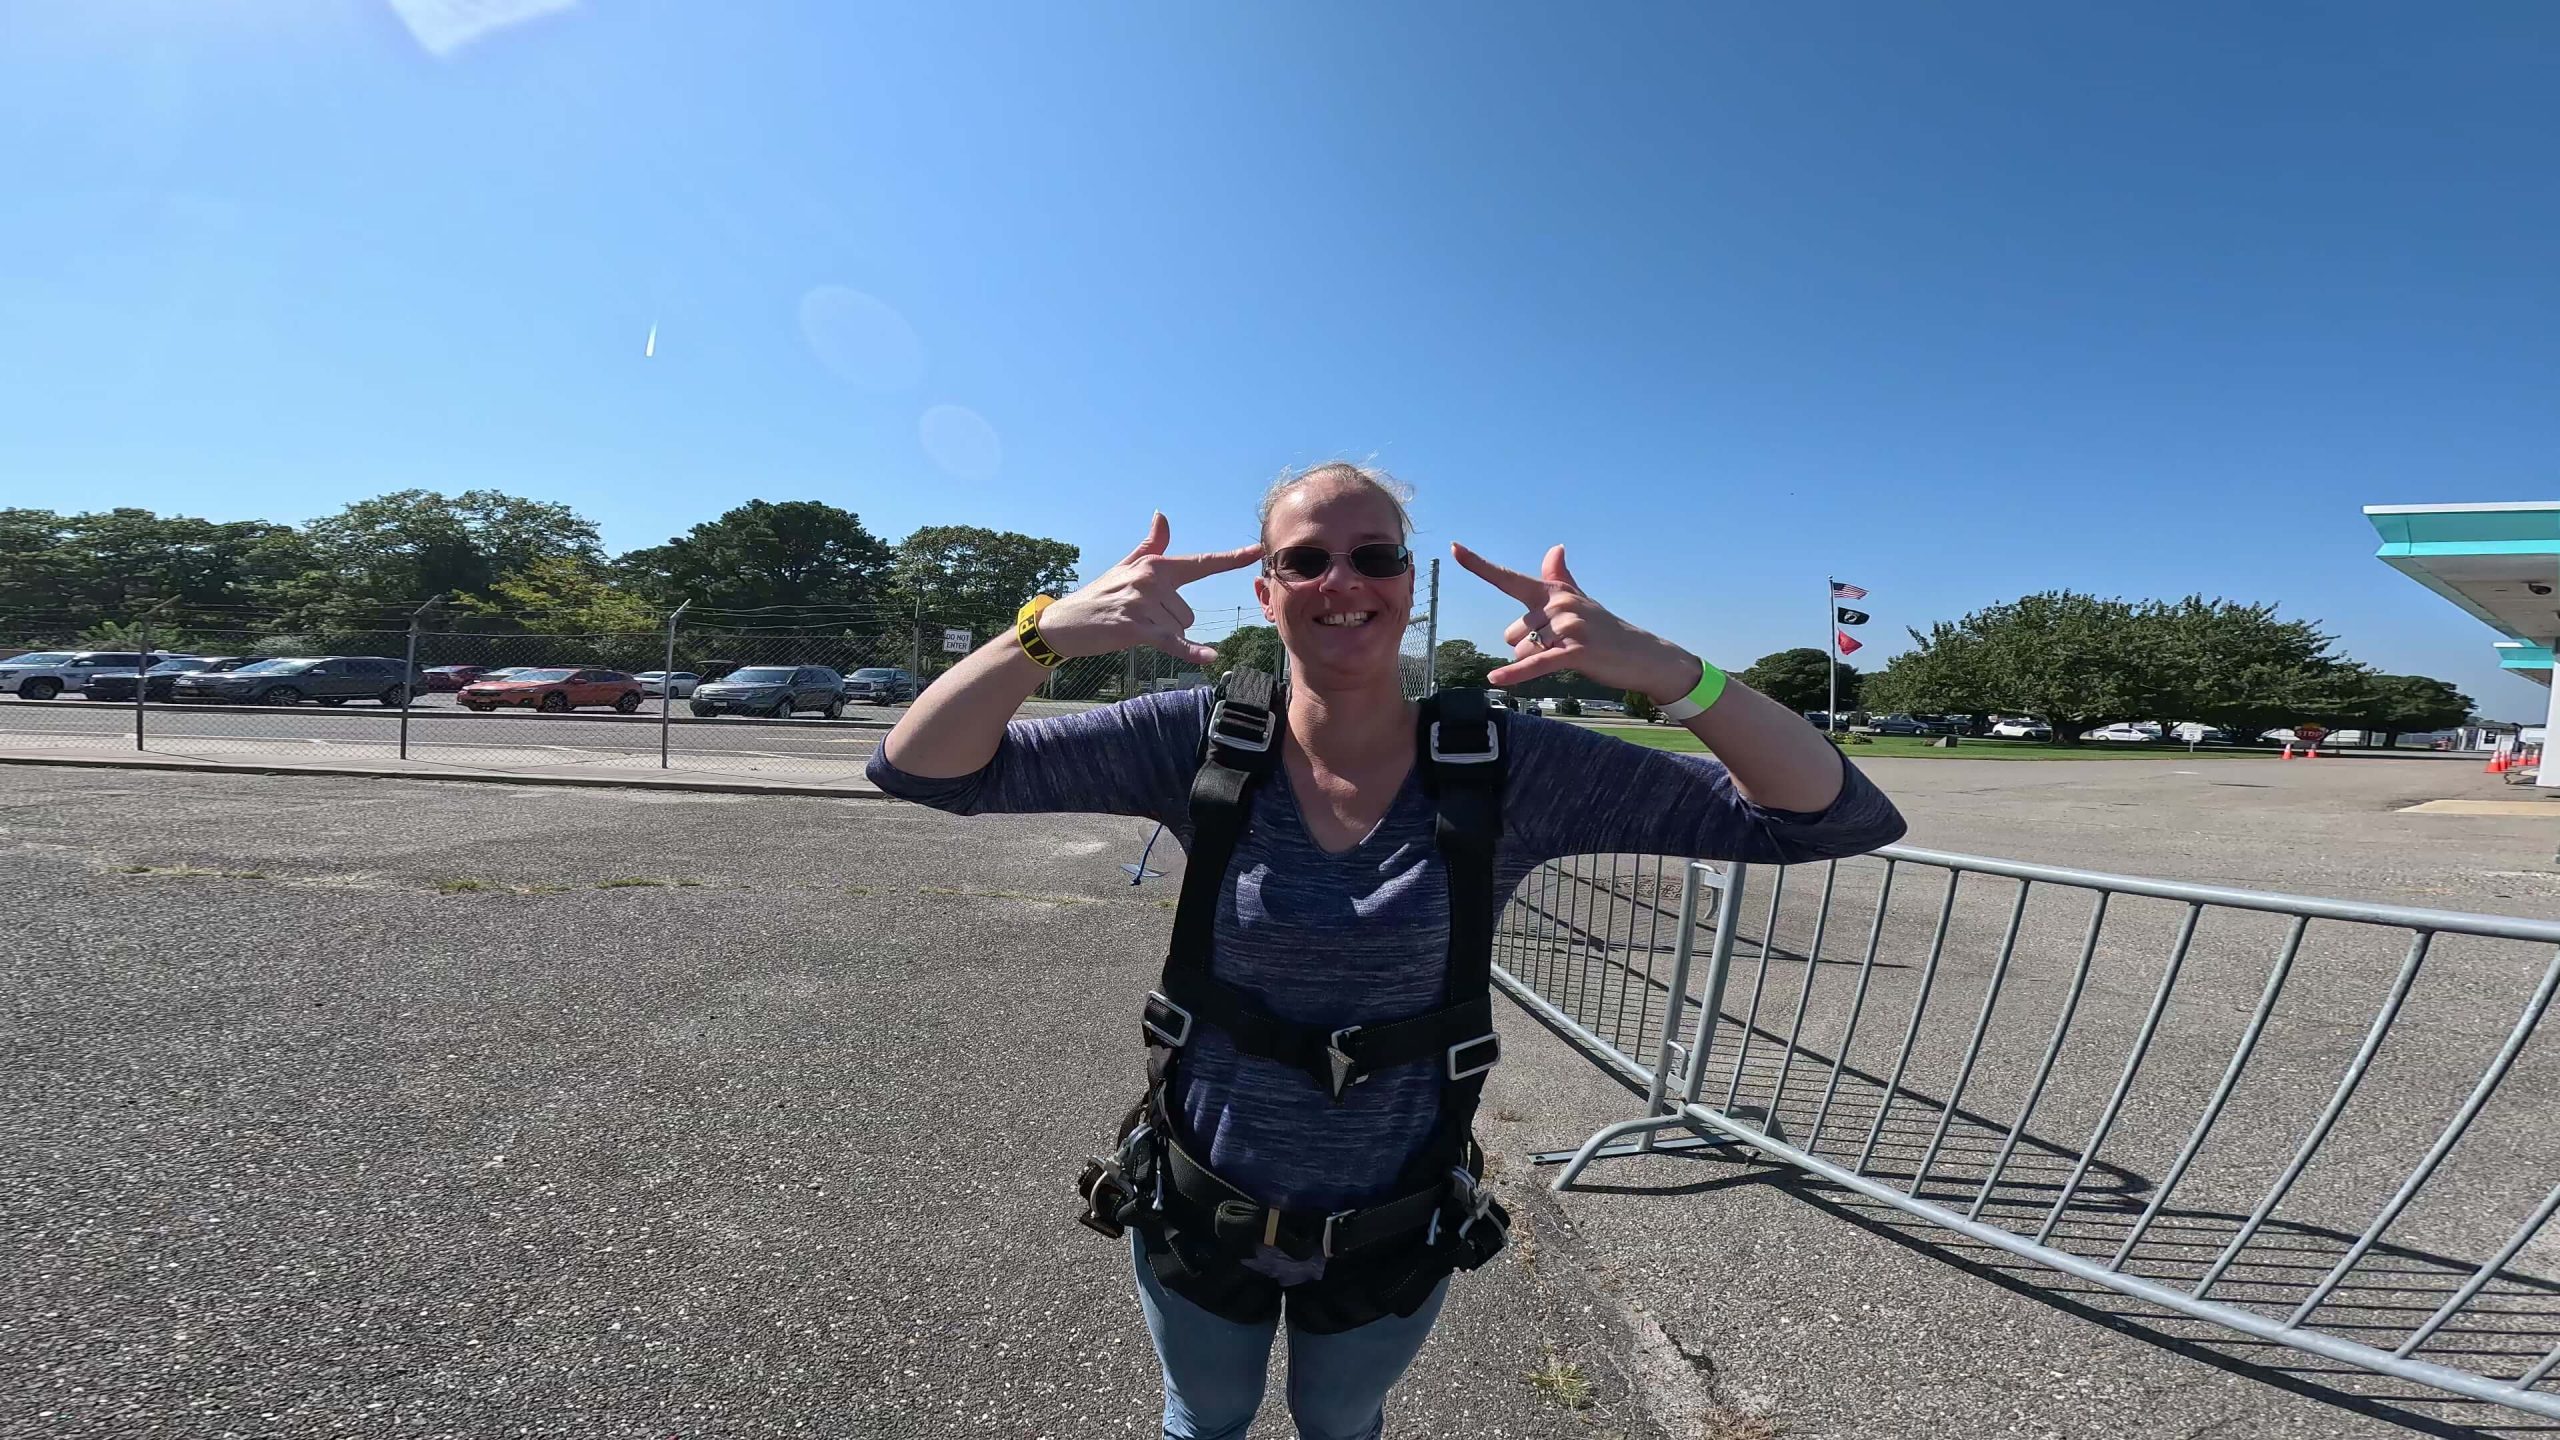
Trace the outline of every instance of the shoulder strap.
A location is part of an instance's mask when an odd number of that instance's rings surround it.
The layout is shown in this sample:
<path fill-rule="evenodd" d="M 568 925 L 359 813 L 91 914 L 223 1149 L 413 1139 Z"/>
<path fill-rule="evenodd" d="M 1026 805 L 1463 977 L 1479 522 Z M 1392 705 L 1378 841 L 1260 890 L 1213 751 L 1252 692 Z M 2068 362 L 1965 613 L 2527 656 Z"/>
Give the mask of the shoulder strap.
<path fill-rule="evenodd" d="M 1444 1089 L 1438 1129 L 1417 1165 L 1440 1169 L 1469 1169 L 1473 1122 L 1485 1076 L 1500 1056 L 1492 1030 L 1490 1004 L 1493 941 L 1499 898 L 1494 892 L 1496 851 L 1502 831 L 1502 803 L 1507 773 L 1507 711 L 1492 705 L 1483 690 L 1462 689 L 1437 692 L 1422 703 L 1418 737 L 1425 787 L 1436 808 L 1436 842 L 1448 880 L 1449 942 L 1444 1007 L 1483 1017 L 1475 1036 L 1449 1046 L 1443 1062 Z"/>
<path fill-rule="evenodd" d="M 1278 769 L 1286 685 L 1257 670 L 1239 667 L 1224 678 L 1208 721 L 1201 763 L 1189 796 L 1193 832 L 1164 971 L 1168 992 L 1177 984 L 1177 972 L 1207 976 L 1221 883 L 1246 824 L 1253 786 Z"/>

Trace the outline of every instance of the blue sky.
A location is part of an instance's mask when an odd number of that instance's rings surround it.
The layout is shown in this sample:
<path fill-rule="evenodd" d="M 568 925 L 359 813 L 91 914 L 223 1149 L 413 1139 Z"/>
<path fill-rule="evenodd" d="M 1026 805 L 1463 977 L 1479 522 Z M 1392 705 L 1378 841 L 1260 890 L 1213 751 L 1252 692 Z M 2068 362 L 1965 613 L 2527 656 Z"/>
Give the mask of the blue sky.
<path fill-rule="evenodd" d="M 1243 542 L 1259 488 L 1285 466 L 1335 456 L 1376 459 L 1414 485 L 1423 544 L 1458 539 L 1519 565 L 1561 540 L 1587 586 L 1620 611 L 1728 664 L 1820 637 L 1817 586 L 1831 572 L 1872 589 L 1869 660 L 1899 649 L 1900 628 L 2053 585 L 2130 595 L 2227 594 L 2324 620 L 2362 660 L 2456 680 L 2498 714 L 2536 714 L 2544 692 L 2495 673 L 2484 628 L 2378 563 L 2361 504 L 2551 498 L 2560 446 L 2560 7 L 2508 6 L 1346 5 L 576 4 L 462 41 L 434 27 L 441 0 L 0 2 L 0 154 L 14 213 L 0 232 L 0 503 L 299 520 L 387 488 L 495 486 L 576 505 L 628 549 L 753 497 L 827 499 L 892 539 L 920 523 L 974 522 L 1059 536 L 1107 563 L 1164 508 L 1180 548 Z M 1448 566 L 1444 632 L 1494 639 L 1509 602 Z M 1250 600 L 1240 581 L 1195 591 L 1203 614 Z"/>

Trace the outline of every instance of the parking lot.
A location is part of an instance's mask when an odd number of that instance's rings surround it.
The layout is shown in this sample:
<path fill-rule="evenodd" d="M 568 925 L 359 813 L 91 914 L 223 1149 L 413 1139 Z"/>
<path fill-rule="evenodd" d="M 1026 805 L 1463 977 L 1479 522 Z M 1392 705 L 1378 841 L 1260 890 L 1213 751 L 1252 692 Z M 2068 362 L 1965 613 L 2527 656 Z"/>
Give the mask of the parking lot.
<path fill-rule="evenodd" d="M 17 1281 L 0 1348 L 25 1433 L 64 1435 L 1152 1434 L 1154 1375 L 1117 1253 L 1071 1223 L 1066 1182 L 1137 1082 L 1130 1007 L 1154 974 L 1175 880 L 1127 881 L 1149 826 L 1096 816 L 967 822 L 885 802 L 16 767 L 0 796 L 13 929 L 6 1216 Z M 2151 1329 L 2103 1297 L 2065 1297 L 1755 1166 L 1658 1159 L 1595 1172 L 1592 1190 L 1550 1198 L 1525 1159 L 1633 1112 L 1630 1096 L 1506 1007 L 1507 1060 L 1488 1089 L 1482 1128 L 1521 1238 L 1499 1263 L 1466 1280 L 1392 1413 L 1391 1434 L 1431 1436 L 1681 1436 L 1754 1413 L 1798 1436 L 2380 1435 L 2510 1433 L 2478 1408 L 2372 1394 L 2290 1354 Z M 2548 820 L 2406 811 L 2478 788 L 2472 767 L 2440 762 L 2005 765 L 1956 759 L 1875 763 L 1913 820 L 1913 843 L 2142 873 L 2519 914 L 2560 915 Z M 483 728 L 628 723 L 470 717 Z"/>

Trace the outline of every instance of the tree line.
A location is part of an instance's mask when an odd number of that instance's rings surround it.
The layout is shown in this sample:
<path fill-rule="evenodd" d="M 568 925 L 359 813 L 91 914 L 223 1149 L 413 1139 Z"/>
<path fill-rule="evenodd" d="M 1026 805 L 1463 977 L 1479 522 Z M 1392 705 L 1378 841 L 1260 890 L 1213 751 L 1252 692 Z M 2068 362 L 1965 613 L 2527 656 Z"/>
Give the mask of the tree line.
<path fill-rule="evenodd" d="M 409 613 L 430 597 L 443 597 L 431 628 L 590 635 L 656 631 L 679 603 L 702 623 L 748 629 L 789 627 L 905 638 L 913 626 L 967 628 L 982 637 L 1010 624 L 1022 597 L 1074 586 L 1080 551 L 1055 539 L 965 525 L 925 526 L 893 543 L 867 530 L 857 513 L 818 501 L 751 501 L 658 544 L 608 556 L 596 525 L 568 506 L 480 489 L 453 495 L 415 488 L 361 500 L 301 526 L 166 516 L 135 507 L 73 514 L 30 508 L 0 508 L 0 636 L 46 643 L 123 641 L 142 610 L 159 604 L 161 633 L 241 628 L 320 634 L 405 628 Z"/>
<path fill-rule="evenodd" d="M 2051 725 L 2058 742 L 2071 745 L 2085 731 L 2127 721 L 2205 722 L 2250 742 L 2265 730 L 2309 723 L 2364 732 L 2390 746 L 2399 735 L 2451 728 L 2473 719 L 2474 701 L 2448 682 L 2430 677 L 2388 674 L 2343 656 L 2315 622 L 2283 619 L 2273 606 L 2194 596 L 2172 601 L 2107 598 L 2071 591 L 2049 590 L 1909 631 L 1916 647 L 1865 676 L 1843 665 L 1842 707 L 1920 713 L 2033 715 Z M 1744 678 L 1798 709 L 1822 707 L 1824 652 L 1809 647 L 1766 658 Z M 1784 676 L 1761 673 L 1791 655 Z"/>

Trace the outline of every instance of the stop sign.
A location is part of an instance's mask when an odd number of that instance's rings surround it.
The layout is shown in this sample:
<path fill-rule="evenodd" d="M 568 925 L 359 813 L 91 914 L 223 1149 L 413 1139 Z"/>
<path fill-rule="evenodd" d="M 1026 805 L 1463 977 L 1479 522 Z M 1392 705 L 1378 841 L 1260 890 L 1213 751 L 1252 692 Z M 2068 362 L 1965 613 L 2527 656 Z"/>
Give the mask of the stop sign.
<path fill-rule="evenodd" d="M 2307 744 L 2315 745 L 2329 732 L 2325 726 L 2314 723 L 2295 726 L 2294 732 L 2298 741 Z"/>

